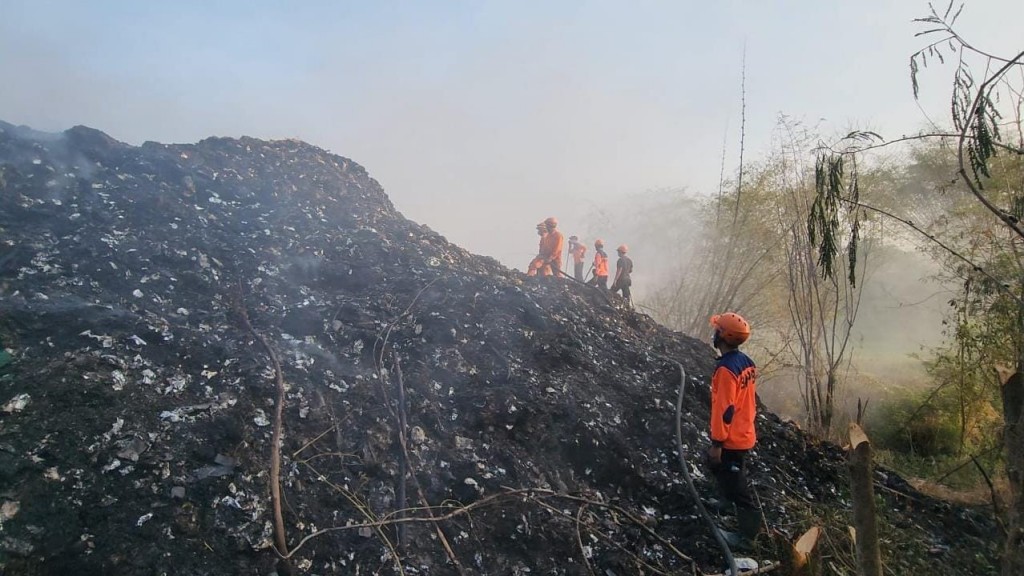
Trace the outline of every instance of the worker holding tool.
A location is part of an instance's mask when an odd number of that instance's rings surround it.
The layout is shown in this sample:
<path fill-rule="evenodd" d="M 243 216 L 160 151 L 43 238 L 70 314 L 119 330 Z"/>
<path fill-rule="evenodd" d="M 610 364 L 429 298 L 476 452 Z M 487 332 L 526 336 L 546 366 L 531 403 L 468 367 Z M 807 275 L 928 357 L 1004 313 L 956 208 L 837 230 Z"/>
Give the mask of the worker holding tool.
<path fill-rule="evenodd" d="M 622 297 L 631 305 L 631 274 L 633 270 L 633 264 L 631 259 L 626 255 L 628 251 L 628 246 L 624 244 L 617 248 L 618 259 L 616 265 L 616 272 L 615 279 L 610 290 L 614 293 L 621 290 Z"/>
<path fill-rule="evenodd" d="M 541 248 L 539 256 L 550 269 L 549 274 L 543 274 L 557 277 L 561 275 L 561 260 L 564 247 L 564 237 L 561 232 L 557 230 L 558 223 L 557 219 L 553 217 L 549 217 L 543 222 L 546 232 L 541 241 Z"/>
<path fill-rule="evenodd" d="M 608 289 L 608 259 L 607 255 L 603 249 L 604 243 L 602 239 L 597 239 L 594 244 L 595 248 L 595 253 L 593 265 L 594 276 L 588 284 L 596 286 L 606 290 Z"/>
<path fill-rule="evenodd" d="M 760 532 L 763 522 L 762 512 L 752 493 L 746 473 L 745 458 L 756 442 L 755 422 L 756 412 L 756 383 L 757 373 L 755 363 L 738 348 L 750 337 L 750 326 L 740 315 L 730 312 L 712 316 L 710 322 L 714 330 L 712 343 L 720 354 L 711 382 L 711 446 L 708 451 L 708 462 L 722 495 L 735 505 L 739 533 L 720 531 L 730 546 L 742 551 L 752 550 L 755 538 Z"/>
<path fill-rule="evenodd" d="M 538 250 L 538 254 L 531 262 L 527 272 L 528 276 L 535 276 L 539 275 L 544 276 L 551 274 L 550 268 L 547 265 L 543 256 L 545 245 L 545 237 L 547 234 L 547 227 L 545 222 L 539 222 L 536 227 L 538 236 L 540 237 Z"/>
<path fill-rule="evenodd" d="M 574 278 L 581 283 L 584 280 L 583 275 L 584 257 L 586 252 L 586 245 L 580 242 L 578 236 L 574 235 L 569 237 L 568 252 L 572 255 L 574 267 Z"/>

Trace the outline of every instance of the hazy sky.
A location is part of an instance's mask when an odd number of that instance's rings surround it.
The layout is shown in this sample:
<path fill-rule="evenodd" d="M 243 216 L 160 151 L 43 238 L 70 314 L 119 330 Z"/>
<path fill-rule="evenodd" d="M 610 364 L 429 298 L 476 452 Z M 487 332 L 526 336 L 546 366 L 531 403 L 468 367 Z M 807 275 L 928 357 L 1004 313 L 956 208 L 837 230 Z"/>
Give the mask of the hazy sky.
<path fill-rule="evenodd" d="M 549 215 L 559 216 L 567 233 L 585 229 L 592 208 L 633 192 L 680 185 L 704 192 L 717 188 L 723 138 L 727 137 L 731 166 L 737 157 L 740 117 L 740 67 L 746 44 L 747 158 L 756 158 L 768 145 L 777 115 L 782 112 L 837 131 L 856 124 L 891 136 L 917 129 L 924 121 L 910 94 L 907 57 L 923 44 L 911 19 L 926 14 L 928 3 L 916 0 L 792 1 L 469 2 L 295 1 L 144 2 L 0 0 L 0 120 L 55 132 L 83 123 L 127 142 L 193 142 L 211 135 L 303 139 L 361 163 L 380 181 L 402 212 L 469 249 L 522 269 L 536 250 L 535 223 Z M 1003 55 L 1021 46 L 1024 3 L 1020 0 L 974 0 L 963 11 L 960 30 L 978 46 Z M 948 70 L 935 69 L 925 75 L 926 108 L 937 118 L 945 120 Z M 608 243 L 629 242 L 608 232 Z"/>

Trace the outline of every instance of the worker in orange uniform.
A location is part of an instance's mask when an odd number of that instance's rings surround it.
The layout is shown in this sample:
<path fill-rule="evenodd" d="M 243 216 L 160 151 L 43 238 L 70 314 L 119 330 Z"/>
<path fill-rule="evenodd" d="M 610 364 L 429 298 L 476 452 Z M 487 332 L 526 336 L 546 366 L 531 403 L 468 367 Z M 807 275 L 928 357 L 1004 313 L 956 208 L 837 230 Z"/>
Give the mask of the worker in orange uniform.
<path fill-rule="evenodd" d="M 763 523 L 762 511 L 754 497 L 746 474 L 745 457 L 755 444 L 756 390 L 757 369 L 751 358 L 738 349 L 748 339 L 751 331 L 748 322 L 736 313 L 728 312 L 711 317 L 710 322 L 714 330 L 712 343 L 720 354 L 711 382 L 711 446 L 708 451 L 708 461 L 722 495 L 735 505 L 739 533 L 720 531 L 730 546 L 742 551 L 750 551 Z"/>
<path fill-rule="evenodd" d="M 572 256 L 574 267 L 574 276 L 577 281 L 581 282 L 584 280 L 583 273 L 584 259 L 586 251 L 586 245 L 580 242 L 578 236 L 574 235 L 569 237 L 568 249 Z"/>
<path fill-rule="evenodd" d="M 617 248 L 618 259 L 616 265 L 616 274 L 610 290 L 614 293 L 621 290 L 622 296 L 627 302 L 631 304 L 631 274 L 633 270 L 633 264 L 631 259 L 626 255 L 628 251 L 628 246 L 624 244 Z"/>
<path fill-rule="evenodd" d="M 558 223 L 557 219 L 553 217 L 549 217 L 544 222 L 546 233 L 541 241 L 541 248 L 539 256 L 550 269 L 550 275 L 555 276 L 560 276 L 561 272 L 561 261 L 564 248 L 564 237 L 561 232 L 557 230 Z"/>
<path fill-rule="evenodd" d="M 592 280 L 587 283 L 608 290 L 608 257 L 604 250 L 604 243 L 602 239 L 597 239 L 594 244 L 595 250 L 594 263 L 593 261 L 594 276 Z"/>
<path fill-rule="evenodd" d="M 533 276 L 542 275 L 540 276 L 550 275 L 550 268 L 546 263 L 543 257 L 545 237 L 547 234 L 547 227 L 545 222 L 539 222 L 536 227 L 538 236 L 540 237 L 538 250 L 538 254 L 531 262 L 527 272 L 528 276 Z"/>

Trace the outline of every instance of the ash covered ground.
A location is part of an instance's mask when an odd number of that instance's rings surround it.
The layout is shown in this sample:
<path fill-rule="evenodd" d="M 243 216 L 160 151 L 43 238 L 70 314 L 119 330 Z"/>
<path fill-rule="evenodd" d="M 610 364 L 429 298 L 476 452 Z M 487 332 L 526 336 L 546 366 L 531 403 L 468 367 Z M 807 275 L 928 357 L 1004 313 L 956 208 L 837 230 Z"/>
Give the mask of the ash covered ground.
<path fill-rule="evenodd" d="M 714 360 L 709 345 L 668 330 L 598 290 L 560 281 L 542 282 L 461 249 L 428 228 L 403 218 L 364 167 L 303 142 L 212 138 L 191 145 L 124 144 L 88 127 L 51 135 L 0 122 L 0 422 L 0 562 L 4 574 L 340 574 L 686 574 L 718 572 L 724 563 L 684 484 L 673 437 L 680 362 L 689 378 L 681 430 L 702 499 L 717 495 L 698 462 L 707 444 L 708 381 Z M 989 573 L 998 534 L 988 511 L 959 507 L 924 497 L 891 472 L 878 470 L 885 561 L 893 574 Z M 844 453 L 838 446 L 813 441 L 763 410 L 751 474 L 769 523 L 782 538 L 795 538 L 814 523 L 850 512 Z M 276 351 L 287 390 L 281 451 L 284 524 L 291 556 L 286 567 L 274 547 L 269 475 L 277 374 L 260 336 Z M 850 545 L 843 529 L 825 531 L 835 551 Z M 838 553 L 827 570 L 843 571 Z"/>

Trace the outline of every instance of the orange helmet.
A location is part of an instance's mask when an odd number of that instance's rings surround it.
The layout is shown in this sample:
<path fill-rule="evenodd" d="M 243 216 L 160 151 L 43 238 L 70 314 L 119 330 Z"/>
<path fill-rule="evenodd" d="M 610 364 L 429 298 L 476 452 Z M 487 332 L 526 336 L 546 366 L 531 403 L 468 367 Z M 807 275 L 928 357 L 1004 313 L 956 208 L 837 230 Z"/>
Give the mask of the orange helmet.
<path fill-rule="evenodd" d="M 711 316 L 710 323 L 715 329 L 716 336 L 721 338 L 725 342 L 733 346 L 738 346 L 745 342 L 749 337 L 751 332 L 750 326 L 744 318 L 735 313 L 729 312 Z"/>
<path fill-rule="evenodd" d="M 558 222 L 557 218 L 553 217 L 548 217 L 550 218 L 545 219 L 544 224 L 549 227 L 557 227 L 558 223 Z"/>
<path fill-rule="evenodd" d="M 604 245 L 604 241 L 601 239 L 596 239 L 594 244 L 596 248 L 602 248 Z"/>
<path fill-rule="evenodd" d="M 624 244 L 622 244 L 617 248 L 617 252 L 620 252 L 624 254 L 628 252 L 628 246 Z"/>

